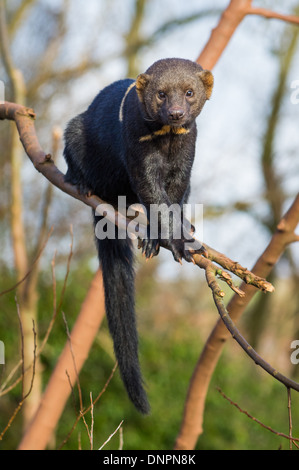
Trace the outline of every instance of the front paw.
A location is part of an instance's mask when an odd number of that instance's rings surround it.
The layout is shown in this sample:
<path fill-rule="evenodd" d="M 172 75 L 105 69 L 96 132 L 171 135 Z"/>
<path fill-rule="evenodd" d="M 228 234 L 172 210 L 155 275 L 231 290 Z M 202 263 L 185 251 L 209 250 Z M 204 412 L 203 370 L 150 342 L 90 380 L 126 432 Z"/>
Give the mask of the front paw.
<path fill-rule="evenodd" d="M 192 253 L 188 248 L 188 241 L 183 239 L 174 239 L 169 241 L 169 247 L 173 255 L 175 261 L 180 262 L 178 263 L 182 264 L 182 259 L 186 260 L 187 262 L 191 262 L 195 263 L 193 258 Z"/>
<path fill-rule="evenodd" d="M 148 239 L 150 238 L 142 240 L 141 244 L 142 254 L 143 255 L 147 258 L 145 259 L 150 259 L 154 256 L 156 256 L 159 254 L 160 246 L 159 241 L 156 239 Z"/>

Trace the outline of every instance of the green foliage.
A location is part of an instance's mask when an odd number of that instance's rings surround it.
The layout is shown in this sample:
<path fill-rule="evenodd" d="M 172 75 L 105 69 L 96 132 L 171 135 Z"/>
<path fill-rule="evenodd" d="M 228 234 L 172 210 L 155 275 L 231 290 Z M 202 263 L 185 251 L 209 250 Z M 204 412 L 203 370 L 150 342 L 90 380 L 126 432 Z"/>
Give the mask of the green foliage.
<path fill-rule="evenodd" d="M 117 370 L 106 391 L 94 407 L 94 448 L 99 448 L 123 420 L 123 448 L 129 450 L 145 449 L 150 450 L 172 449 L 179 430 L 188 384 L 198 357 L 211 328 L 217 318 L 210 300 L 210 291 L 200 280 L 173 282 L 158 282 L 155 267 L 147 264 L 139 269 L 138 288 L 139 295 L 137 300 L 140 338 L 140 357 L 152 410 L 148 417 L 140 416 L 128 400 Z M 284 387 L 255 366 L 232 340 L 227 345 L 214 374 L 207 399 L 203 433 L 198 440 L 197 449 L 269 449 L 288 448 L 288 441 L 269 432 L 240 412 L 217 392 L 217 386 L 243 409 L 267 425 L 280 432 L 288 433 L 287 393 Z M 114 365 L 111 342 L 105 321 L 79 377 L 84 406 L 89 407 L 91 392 L 94 400 L 103 388 Z M 2 315 L 0 319 L 1 338 L 6 344 L 7 372 L 19 359 L 19 329 L 13 292 L 0 297 Z M 62 306 L 71 330 L 93 275 L 87 266 L 81 265 L 80 269 L 71 272 Z M 44 386 L 48 380 L 66 340 L 65 325 L 59 313 L 47 345 L 42 355 Z M 64 441 L 74 424 L 79 408 L 78 390 L 75 386 L 58 425 L 51 447 L 56 449 Z M 39 334 L 43 337 L 52 313 L 53 296 L 51 282 L 46 274 L 40 277 L 39 292 Z M 17 387 L 0 399 L 0 431 L 5 427 L 20 398 L 21 388 Z M 91 448 L 85 427 L 81 420 L 62 449 Z M 22 422 L 20 413 L 0 444 L 0 449 L 12 449 L 17 447 L 22 433 Z M 292 400 L 293 434 L 296 435 L 296 426 L 299 421 L 299 397 L 293 392 Z M 105 449 L 119 449 L 118 431 L 106 445 Z M 57 282 L 57 295 L 61 292 L 63 280 Z M 91 413 L 85 415 L 87 425 L 91 427 Z M 199 289 L 201 296 L 200 307 L 198 301 Z M 5 374 L 2 368 L 2 381 Z"/>

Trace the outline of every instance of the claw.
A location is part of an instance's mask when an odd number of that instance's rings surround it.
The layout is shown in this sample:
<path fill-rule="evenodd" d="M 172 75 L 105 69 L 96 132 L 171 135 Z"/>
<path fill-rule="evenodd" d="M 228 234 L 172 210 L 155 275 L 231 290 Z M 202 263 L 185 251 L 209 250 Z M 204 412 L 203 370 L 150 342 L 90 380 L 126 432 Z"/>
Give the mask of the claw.
<path fill-rule="evenodd" d="M 200 254 L 206 258 L 208 259 L 208 252 L 205 247 L 202 246 L 202 249 L 200 250 L 201 252 Z"/>

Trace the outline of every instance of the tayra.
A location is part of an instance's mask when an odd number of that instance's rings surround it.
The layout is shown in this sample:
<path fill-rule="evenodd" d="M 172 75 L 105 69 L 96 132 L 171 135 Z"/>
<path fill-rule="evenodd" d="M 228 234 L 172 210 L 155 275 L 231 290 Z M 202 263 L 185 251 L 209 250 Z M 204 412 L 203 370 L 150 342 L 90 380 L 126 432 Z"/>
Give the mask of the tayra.
<path fill-rule="evenodd" d="M 169 207 L 174 204 L 182 205 L 187 202 L 190 190 L 190 176 L 195 153 L 196 133 L 196 118 L 211 95 L 213 84 L 213 75 L 196 63 L 185 59 L 170 58 L 157 61 L 135 80 L 127 79 L 118 81 L 103 89 L 95 98 L 87 110 L 70 121 L 65 132 L 65 147 L 64 154 L 68 167 L 65 179 L 78 187 L 80 191 L 89 191 L 116 207 L 119 196 L 126 196 L 127 205 L 142 203 L 149 215 L 151 206 Z M 140 413 L 149 413 L 149 406 L 140 370 L 138 355 L 138 339 L 135 314 L 134 275 L 132 243 L 129 237 L 119 239 L 116 233 L 116 239 L 95 239 L 103 275 L 107 319 L 121 376 L 130 398 Z M 190 252 L 185 249 L 185 236 L 173 237 L 174 229 L 183 222 L 183 218 L 166 215 L 162 209 L 159 215 L 159 230 L 156 238 L 146 238 L 142 244 L 142 250 L 147 258 L 157 255 L 161 241 L 161 229 L 168 228 L 170 237 L 162 243 L 171 250 L 175 260 L 193 260 Z M 95 223 L 99 219 L 94 213 Z"/>

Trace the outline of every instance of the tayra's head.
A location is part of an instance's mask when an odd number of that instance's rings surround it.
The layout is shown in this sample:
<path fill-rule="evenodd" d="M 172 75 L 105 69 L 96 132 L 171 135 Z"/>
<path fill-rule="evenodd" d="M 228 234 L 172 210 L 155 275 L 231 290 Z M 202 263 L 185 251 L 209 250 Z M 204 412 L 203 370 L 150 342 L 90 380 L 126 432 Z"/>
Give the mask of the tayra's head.
<path fill-rule="evenodd" d="M 138 76 L 136 82 L 136 90 L 144 112 L 146 116 L 146 119 L 175 127 L 187 125 L 191 123 L 200 113 L 206 101 L 211 96 L 213 85 L 213 76 L 211 72 L 202 68 L 199 64 L 185 59 L 172 58 L 159 60 L 149 67 L 146 72 Z"/>

